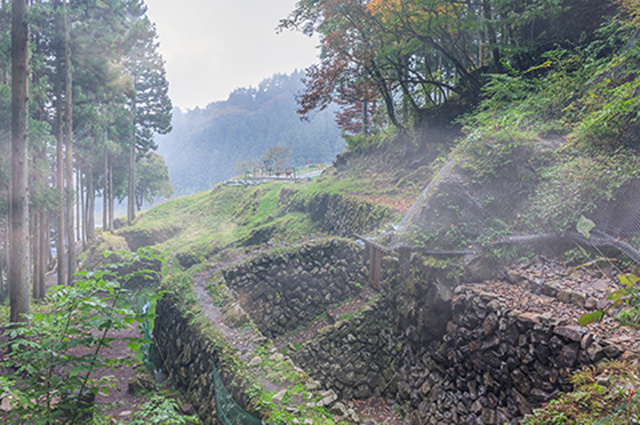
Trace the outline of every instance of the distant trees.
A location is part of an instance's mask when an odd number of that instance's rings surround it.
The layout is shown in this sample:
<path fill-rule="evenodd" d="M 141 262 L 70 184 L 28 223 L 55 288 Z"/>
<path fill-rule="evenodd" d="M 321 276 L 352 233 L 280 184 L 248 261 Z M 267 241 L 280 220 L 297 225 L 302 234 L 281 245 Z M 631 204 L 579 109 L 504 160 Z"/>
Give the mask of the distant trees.
<path fill-rule="evenodd" d="M 275 170 L 282 170 L 289 165 L 291 150 L 286 147 L 277 145 L 275 146 L 271 146 L 267 148 L 265 153 L 261 156 L 261 162 L 266 166 Z"/>
<path fill-rule="evenodd" d="M 169 173 L 163 157 L 155 152 L 151 152 L 146 155 L 138 162 L 136 173 L 135 195 L 136 207 L 138 211 L 142 208 L 144 202 L 151 204 L 157 197 L 161 196 L 165 198 L 169 198 L 173 195 L 174 191 L 169 179 Z"/>
<path fill-rule="evenodd" d="M 333 161 L 345 148 L 334 118 L 335 107 L 309 115 L 309 122 L 301 122 L 297 114 L 296 95 L 305 90 L 302 82 L 303 72 L 297 71 L 289 75 L 278 74 L 265 79 L 256 87 L 239 88 L 229 95 L 228 100 L 211 103 L 204 108 L 199 108 L 189 111 L 174 111 L 173 130 L 169 135 L 156 137 L 159 145 L 158 152 L 165 157 L 171 176 L 171 181 L 177 194 L 193 193 L 209 189 L 219 182 L 257 166 L 265 166 L 262 162 L 255 164 L 251 159 L 259 160 L 268 147 L 279 146 L 290 149 L 289 165 L 300 165 Z"/>
<path fill-rule="evenodd" d="M 125 170 L 135 168 L 137 162 L 155 148 L 152 134 L 170 131 L 171 103 L 167 95 L 168 85 L 154 27 L 146 15 L 146 6 L 142 0 L 103 0 L 98 2 L 79 0 L 45 0 L 30 2 L 15 0 L 1 3 L 0 16 L 0 206 L 2 234 L 11 234 L 9 246 L 0 248 L 11 253 L 10 261 L 0 261 L 0 298 L 3 294 L 3 281 L 8 264 L 12 299 L 20 294 L 16 289 L 32 282 L 34 297 L 44 297 L 44 274 L 50 261 L 50 239 L 56 240 L 59 283 L 71 283 L 76 263 L 74 246 L 79 242 L 94 238 L 96 196 L 102 194 L 105 204 L 103 226 L 108 230 L 113 222 L 114 198 L 130 197 L 133 204 L 136 196 L 134 174 L 129 177 Z M 31 57 L 30 70 L 25 61 Z M 29 269 L 34 270 L 31 282 Z M 11 151 L 9 144 L 11 128 Z"/>

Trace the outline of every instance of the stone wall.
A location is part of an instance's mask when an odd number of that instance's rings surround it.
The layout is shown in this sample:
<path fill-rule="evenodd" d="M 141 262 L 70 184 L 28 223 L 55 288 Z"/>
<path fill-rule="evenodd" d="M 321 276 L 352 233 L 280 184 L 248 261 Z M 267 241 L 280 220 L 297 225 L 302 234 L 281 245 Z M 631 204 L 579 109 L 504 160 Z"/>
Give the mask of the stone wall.
<path fill-rule="evenodd" d="M 339 322 L 324 331 L 325 335 L 320 339 L 308 342 L 300 351 L 295 352 L 291 356 L 295 363 L 301 367 L 326 386 L 336 391 L 342 399 L 365 398 L 380 394 L 386 385 L 394 378 L 394 360 L 400 355 L 400 347 L 393 343 L 393 319 L 388 303 L 380 302 L 369 307 L 352 320 Z"/>
<path fill-rule="evenodd" d="M 222 271 L 227 285 L 237 293 L 239 301 L 243 308 L 252 318 L 262 333 L 269 337 L 279 336 L 311 321 L 326 311 L 328 307 L 356 295 L 367 282 L 366 269 L 363 256 L 366 250 L 354 242 L 338 239 L 329 239 L 316 243 L 305 244 L 283 253 L 273 252 L 262 255 L 234 267 Z"/>
<path fill-rule="evenodd" d="M 595 363 L 605 358 L 615 359 L 622 353 L 617 346 L 599 338 L 577 326 L 567 326 L 550 316 L 509 310 L 499 301 L 497 295 L 479 291 L 470 284 L 459 287 L 452 303 L 453 317 L 443 338 L 443 343 L 436 351 L 426 352 L 416 349 L 419 361 L 402 370 L 403 378 L 398 386 L 397 400 L 411 408 L 411 424 L 504 424 L 531 412 L 532 407 L 536 407 L 561 391 L 572 390 L 568 378 L 577 367 Z"/>
<path fill-rule="evenodd" d="M 279 202 L 289 210 L 302 212 L 308 214 L 314 222 L 318 223 L 323 231 L 336 236 L 351 237 L 353 233 L 363 233 L 377 229 L 397 212 L 394 209 L 386 205 L 363 201 L 362 199 L 352 199 L 336 193 L 319 193 L 306 197 L 297 193 L 294 189 L 282 189 Z"/>
<path fill-rule="evenodd" d="M 258 414 L 248 407 L 248 400 L 246 395 L 239 386 L 231 383 L 242 380 L 231 375 L 229 368 L 221 367 L 221 353 L 224 349 L 222 343 L 203 333 L 199 327 L 189 323 L 188 315 L 181 313 L 179 306 L 181 302 L 175 299 L 172 295 L 166 294 L 158 303 L 156 307 L 156 315 L 153 333 L 159 347 L 160 359 L 163 363 L 165 370 L 169 371 L 172 381 L 187 398 L 197 411 L 201 423 L 205 425 L 215 425 L 219 424 L 216 417 L 217 411 L 214 388 L 212 365 L 214 360 L 218 366 L 218 371 L 225 385 L 236 401 L 253 414 Z"/>
<path fill-rule="evenodd" d="M 435 268 L 425 263 L 421 256 L 413 255 L 398 261 L 388 257 L 383 262 L 383 278 L 388 283 L 379 298 L 370 306 L 348 322 L 340 322 L 322 331 L 323 335 L 317 340 L 308 342 L 303 348 L 291 355 L 295 362 L 317 379 L 336 391 L 343 398 L 364 398 L 374 395 L 395 395 L 399 375 L 397 371 L 409 358 L 406 354 L 409 345 L 426 346 L 433 341 L 439 341 L 446 330 L 446 326 L 451 316 L 451 301 L 453 294 L 449 288 L 457 280 L 451 267 Z"/>
<path fill-rule="evenodd" d="M 365 397 L 375 394 L 394 398 L 403 408 L 411 425 L 426 424 L 450 425 L 467 424 L 504 425 L 524 416 L 559 392 L 572 389 L 568 379 L 572 371 L 581 366 L 619 357 L 621 350 L 614 344 L 598 337 L 577 326 L 569 326 L 550 316 L 511 310 L 504 305 L 496 294 L 483 292 L 473 284 L 460 285 L 449 297 L 445 290 L 447 276 L 452 277 L 451 270 L 430 270 L 414 256 L 403 270 L 414 270 L 390 280 L 393 284 L 377 303 L 349 322 L 337 324 L 320 338 L 307 344 L 291 357 L 315 377 L 345 397 Z"/>

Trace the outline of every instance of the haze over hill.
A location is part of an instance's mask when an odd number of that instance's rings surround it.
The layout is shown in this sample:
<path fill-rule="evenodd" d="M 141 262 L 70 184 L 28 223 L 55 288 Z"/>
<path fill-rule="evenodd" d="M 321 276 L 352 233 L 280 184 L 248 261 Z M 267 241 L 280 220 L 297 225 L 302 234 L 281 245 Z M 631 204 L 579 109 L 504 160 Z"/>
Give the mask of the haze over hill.
<path fill-rule="evenodd" d="M 296 71 L 290 75 L 277 74 L 262 81 L 257 88 L 238 88 L 224 101 L 210 103 L 205 109 L 197 108 L 184 112 L 174 109 L 173 130 L 169 135 L 157 137 L 158 151 L 165 158 L 176 194 L 180 195 L 194 193 L 211 188 L 217 183 L 242 172 L 234 165 L 238 162 L 260 157 L 268 147 L 279 145 L 291 149 L 290 165 L 300 165 L 330 161 L 343 151 L 343 144 L 332 113 L 329 109 L 316 114 L 309 122 L 301 121 L 296 112 L 297 107 L 295 97 L 303 88 L 303 72 Z"/>

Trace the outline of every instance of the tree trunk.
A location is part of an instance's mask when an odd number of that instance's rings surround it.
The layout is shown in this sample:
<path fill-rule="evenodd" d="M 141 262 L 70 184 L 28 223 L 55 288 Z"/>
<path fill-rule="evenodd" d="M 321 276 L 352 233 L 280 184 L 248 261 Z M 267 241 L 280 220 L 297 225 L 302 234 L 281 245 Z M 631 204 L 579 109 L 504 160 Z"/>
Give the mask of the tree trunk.
<path fill-rule="evenodd" d="M 65 66 L 66 70 L 65 79 L 65 112 L 64 116 L 65 126 L 66 168 L 66 181 L 68 194 L 67 201 L 67 219 L 66 228 L 67 232 L 68 264 L 67 284 L 71 284 L 76 270 L 76 254 L 74 232 L 74 224 L 73 205 L 74 201 L 73 192 L 74 181 L 73 176 L 73 161 L 72 118 L 73 114 L 72 105 L 72 69 L 70 45 L 70 31 L 67 13 L 67 4 L 68 0 L 63 1 L 65 12 L 63 17 L 65 37 Z"/>
<path fill-rule="evenodd" d="M 86 181 L 85 185 L 86 193 L 86 204 L 85 213 L 86 219 L 85 224 L 86 231 L 85 231 L 87 243 L 93 240 L 95 235 L 94 231 L 95 227 L 95 216 L 94 212 L 95 208 L 95 187 L 93 177 L 93 169 L 91 165 L 89 165 L 85 179 Z"/>
<path fill-rule="evenodd" d="M 39 276 L 38 280 L 39 284 L 39 295 L 42 300 L 46 294 L 46 275 L 49 246 L 48 231 L 47 233 L 48 223 L 47 215 L 42 209 L 39 213 L 40 217 L 40 250 L 39 257 L 40 259 L 38 272 Z"/>
<path fill-rule="evenodd" d="M 135 130 L 132 130 L 132 139 L 130 144 L 129 161 L 129 171 L 128 194 L 128 212 L 127 221 L 130 226 L 135 218 Z"/>
<path fill-rule="evenodd" d="M 11 52 L 12 64 L 12 147 L 11 158 L 12 162 L 11 179 L 11 242 L 9 286 L 10 290 L 10 322 L 25 322 L 29 320 L 25 317 L 29 312 L 29 302 L 28 221 L 28 131 L 29 55 L 28 49 L 29 33 L 27 18 L 27 7 L 26 0 L 12 0 Z"/>
<path fill-rule="evenodd" d="M 59 197 L 56 212 L 56 245 L 57 267 L 57 284 L 64 284 L 66 280 L 65 241 L 66 235 L 65 224 L 66 220 L 65 216 L 64 181 L 64 154 L 63 111 L 64 107 L 63 100 L 63 84 L 64 80 L 63 63 L 63 49 L 57 46 L 55 90 L 56 104 L 55 130 L 56 140 L 56 177 L 55 182 Z M 60 10 L 61 6 L 60 0 L 57 0 L 55 6 L 58 12 L 56 16 L 56 38 L 60 43 L 64 35 L 64 24 Z"/>
<path fill-rule="evenodd" d="M 495 29 L 492 22 L 492 12 L 491 7 L 490 0 L 483 0 L 482 7 L 483 5 L 483 17 L 485 21 L 487 33 L 488 41 L 492 50 L 493 61 L 495 69 L 498 70 L 501 68 L 500 59 L 501 61 L 500 51 L 497 45 L 497 37 Z"/>
<path fill-rule="evenodd" d="M 109 172 L 108 167 L 108 152 L 106 147 L 104 148 L 103 169 L 104 180 L 103 189 L 103 198 L 102 221 L 102 226 L 103 232 L 109 231 L 108 224 L 108 204 L 109 180 L 108 176 Z"/>
<path fill-rule="evenodd" d="M 81 225 L 84 222 L 80 219 L 81 217 L 81 209 L 82 195 L 81 174 L 79 169 L 76 169 L 76 186 L 78 189 L 75 194 L 76 210 L 76 223 L 77 221 L 76 230 L 76 240 L 83 240 L 81 230 L 82 230 Z"/>
<path fill-rule="evenodd" d="M 41 247 L 40 234 L 41 236 L 40 227 L 41 226 L 40 219 L 40 214 L 36 212 L 32 212 L 32 245 L 33 267 L 33 277 L 32 281 L 33 299 L 41 299 L 40 290 L 41 285 L 39 281 L 40 275 L 39 273 L 40 269 L 40 257 Z"/>
<path fill-rule="evenodd" d="M 109 221 L 108 226 L 110 230 L 114 230 L 114 202 L 113 179 L 113 162 L 110 154 L 109 156 L 109 213 Z"/>
<path fill-rule="evenodd" d="M 86 242 L 86 214 L 87 206 L 86 208 L 85 189 L 85 178 L 80 169 L 76 170 L 77 180 L 78 204 L 77 206 L 78 212 L 77 214 L 78 226 L 82 225 L 82 232 L 79 233 L 78 240 L 82 242 L 83 247 Z"/>

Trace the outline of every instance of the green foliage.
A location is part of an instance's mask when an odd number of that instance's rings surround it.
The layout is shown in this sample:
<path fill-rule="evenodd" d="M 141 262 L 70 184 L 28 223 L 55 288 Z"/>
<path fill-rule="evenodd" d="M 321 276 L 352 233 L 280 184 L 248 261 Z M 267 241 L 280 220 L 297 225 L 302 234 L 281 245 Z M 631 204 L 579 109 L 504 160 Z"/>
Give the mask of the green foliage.
<path fill-rule="evenodd" d="M 622 186 L 628 181 L 640 173 L 640 158 L 635 151 L 628 149 L 620 149 L 616 152 L 610 154 L 600 151 L 588 153 L 569 146 L 556 154 L 556 162 L 541 173 L 541 185 L 537 188 L 536 193 L 532 200 L 533 207 L 546 228 L 561 231 L 565 231 L 574 225 L 582 215 L 589 214 L 595 209 L 599 202 L 611 200 Z"/>
<path fill-rule="evenodd" d="M 141 405 L 135 412 L 128 423 L 131 425 L 146 425 L 150 424 L 165 425 L 173 424 L 178 425 L 197 424 L 198 420 L 197 416 L 186 416 L 181 414 L 179 406 L 175 400 L 159 396 L 153 396 L 151 400 Z"/>
<path fill-rule="evenodd" d="M 518 76 L 514 76 L 503 74 L 488 74 L 489 80 L 484 86 L 482 90 L 485 98 L 480 104 L 480 108 L 484 110 L 495 110 L 502 109 L 506 106 L 514 102 L 526 99 L 535 89 L 535 85 L 533 81 Z"/>
<path fill-rule="evenodd" d="M 82 423 L 84 417 L 90 417 L 100 408 L 92 402 L 97 394 L 108 392 L 113 386 L 112 377 L 94 372 L 100 368 L 113 368 L 131 362 L 131 358 L 109 359 L 101 355 L 101 349 L 109 345 L 114 339 L 107 336 L 108 331 L 127 328 L 140 319 L 132 309 L 117 302 L 127 293 L 116 279 L 118 270 L 144 258 L 152 260 L 147 250 L 136 253 L 120 253 L 124 258 L 123 263 L 111 264 L 110 271 L 78 273 L 79 278 L 74 286 L 56 286 L 51 289 L 42 310 L 29 316 L 30 324 L 11 324 L 3 334 L 9 339 L 2 345 L 10 350 L 2 362 L 2 366 L 12 369 L 14 373 L 3 375 L 0 379 L 2 390 L 11 397 L 13 404 L 9 419 L 13 423 L 51 424 L 56 423 Z M 146 274 L 148 270 L 135 270 L 122 277 L 123 280 Z M 129 343 L 132 348 L 143 341 L 139 338 L 129 338 Z"/>
<path fill-rule="evenodd" d="M 607 361 L 594 366 L 586 367 L 573 373 L 570 381 L 574 386 L 573 392 L 562 394 L 550 402 L 543 408 L 536 410 L 533 415 L 523 420 L 523 425 L 547 425 L 551 424 L 576 425 L 589 425 L 594 424 L 605 425 L 636 423 L 627 421 L 627 415 L 633 413 L 633 418 L 637 417 L 639 405 L 638 400 L 632 400 L 635 392 L 628 389 L 636 388 L 640 382 L 636 369 L 632 364 L 619 361 Z M 629 405 L 625 404 L 629 401 L 633 402 Z"/>
<path fill-rule="evenodd" d="M 610 302 L 606 309 L 585 314 L 580 317 L 579 322 L 580 326 L 586 326 L 592 323 L 602 320 L 607 313 L 615 308 L 621 309 L 615 317 L 621 326 L 628 326 L 636 328 L 640 328 L 640 278 L 634 274 L 630 273 L 624 273 L 618 269 L 618 278 L 619 288 L 608 295 Z M 594 222 L 581 215 L 577 225 L 577 231 L 589 240 L 591 231 L 595 226 Z M 608 259 L 597 249 L 600 259 L 607 261 L 612 265 L 615 265 Z M 580 246 L 581 251 L 587 256 L 586 250 Z"/>
<path fill-rule="evenodd" d="M 136 197 L 136 204 L 138 209 L 142 208 L 143 202 L 151 204 L 160 196 L 168 199 L 173 195 L 174 191 L 169 180 L 169 173 L 163 157 L 151 151 L 147 156 L 145 156 L 138 162 L 136 170 L 136 187 L 135 191 Z"/>
<path fill-rule="evenodd" d="M 364 153 L 372 147 L 373 140 L 371 136 L 365 135 L 355 135 L 351 136 L 345 136 L 346 148 L 347 150 L 354 153 Z"/>

